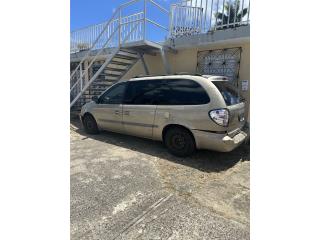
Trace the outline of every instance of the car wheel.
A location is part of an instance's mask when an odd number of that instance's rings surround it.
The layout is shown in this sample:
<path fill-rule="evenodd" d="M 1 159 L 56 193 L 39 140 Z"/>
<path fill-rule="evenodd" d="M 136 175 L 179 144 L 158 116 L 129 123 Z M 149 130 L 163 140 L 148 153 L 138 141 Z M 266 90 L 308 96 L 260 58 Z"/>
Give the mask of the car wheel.
<path fill-rule="evenodd" d="M 95 134 L 99 133 L 98 127 L 96 122 L 93 116 L 88 114 L 83 117 L 83 125 L 86 133 L 93 134 Z"/>
<path fill-rule="evenodd" d="M 164 139 L 165 144 L 169 151 L 171 153 L 176 156 L 180 157 L 184 157 L 192 155 L 195 152 L 196 148 L 193 136 L 192 135 L 189 131 L 183 128 L 176 127 L 174 128 L 170 128 L 166 133 Z"/>

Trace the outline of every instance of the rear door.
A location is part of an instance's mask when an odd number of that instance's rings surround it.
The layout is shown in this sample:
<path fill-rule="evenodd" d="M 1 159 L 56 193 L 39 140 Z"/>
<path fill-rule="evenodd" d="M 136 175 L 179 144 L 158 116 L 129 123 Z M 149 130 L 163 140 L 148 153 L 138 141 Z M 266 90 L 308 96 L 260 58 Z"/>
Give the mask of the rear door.
<path fill-rule="evenodd" d="M 156 108 L 156 98 L 159 80 L 141 80 L 139 81 L 129 81 L 125 96 L 123 107 L 123 124 L 125 133 L 136 136 L 148 138 L 152 138 L 153 129 L 154 125 L 154 120 Z"/>
<path fill-rule="evenodd" d="M 233 132 L 235 134 L 244 126 L 245 122 L 245 105 L 244 100 L 240 95 L 237 90 L 230 82 L 226 81 L 213 81 L 212 83 L 217 87 L 221 94 L 224 99 L 230 114 L 229 118 L 228 131 L 232 136 Z"/>

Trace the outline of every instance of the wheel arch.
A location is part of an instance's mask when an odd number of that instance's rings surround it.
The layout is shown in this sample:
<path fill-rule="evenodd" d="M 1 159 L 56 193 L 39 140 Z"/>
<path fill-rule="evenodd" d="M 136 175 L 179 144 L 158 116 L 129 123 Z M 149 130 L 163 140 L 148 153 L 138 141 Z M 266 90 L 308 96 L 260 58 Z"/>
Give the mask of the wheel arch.
<path fill-rule="evenodd" d="M 176 128 L 182 128 L 188 131 L 191 135 L 195 144 L 197 144 L 194 136 L 191 130 L 185 126 L 178 124 L 169 124 L 165 126 L 162 131 L 162 140 L 164 143 L 165 135 L 169 129 Z"/>
<path fill-rule="evenodd" d="M 83 118 L 86 116 L 90 115 L 91 116 L 95 119 L 95 118 L 92 113 L 88 112 L 85 112 L 82 117 Z"/>
<path fill-rule="evenodd" d="M 101 130 L 101 129 L 95 117 L 92 113 L 88 112 L 86 112 L 82 115 L 84 116 L 81 116 L 81 122 L 83 123 L 84 118 L 87 116 L 91 116 L 95 121 L 99 130 Z"/>

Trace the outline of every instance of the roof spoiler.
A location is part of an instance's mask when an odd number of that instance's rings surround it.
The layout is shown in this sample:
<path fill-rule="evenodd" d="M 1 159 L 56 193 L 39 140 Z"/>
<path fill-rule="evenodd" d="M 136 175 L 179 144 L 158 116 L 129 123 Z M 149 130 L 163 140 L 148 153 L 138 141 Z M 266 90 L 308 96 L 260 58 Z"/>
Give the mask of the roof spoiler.
<path fill-rule="evenodd" d="M 229 79 L 228 77 L 224 76 L 207 75 L 202 75 L 202 77 L 209 79 L 207 80 L 216 81 L 228 81 Z"/>

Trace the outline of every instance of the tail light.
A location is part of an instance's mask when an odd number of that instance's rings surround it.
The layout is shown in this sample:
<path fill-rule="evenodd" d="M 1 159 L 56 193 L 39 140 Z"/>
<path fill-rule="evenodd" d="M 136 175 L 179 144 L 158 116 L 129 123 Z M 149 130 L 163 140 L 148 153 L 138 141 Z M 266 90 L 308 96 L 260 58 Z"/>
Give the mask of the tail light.
<path fill-rule="evenodd" d="M 217 124 L 224 127 L 227 127 L 229 122 L 229 111 L 226 109 L 213 109 L 215 110 L 211 110 L 209 113 L 210 118 Z"/>

